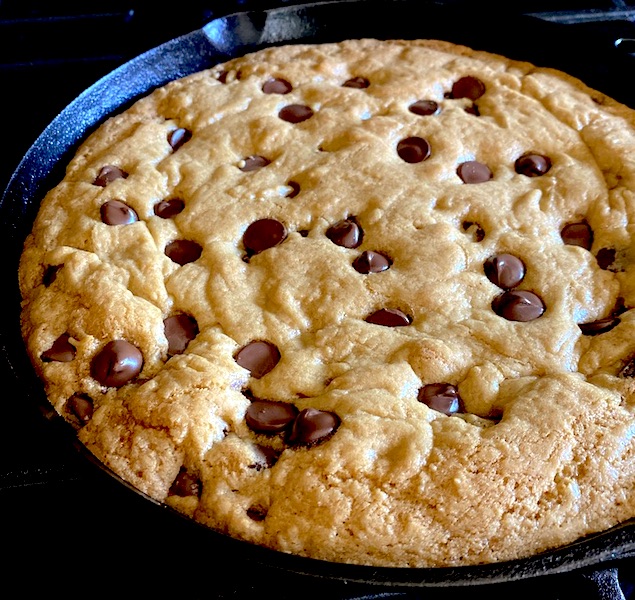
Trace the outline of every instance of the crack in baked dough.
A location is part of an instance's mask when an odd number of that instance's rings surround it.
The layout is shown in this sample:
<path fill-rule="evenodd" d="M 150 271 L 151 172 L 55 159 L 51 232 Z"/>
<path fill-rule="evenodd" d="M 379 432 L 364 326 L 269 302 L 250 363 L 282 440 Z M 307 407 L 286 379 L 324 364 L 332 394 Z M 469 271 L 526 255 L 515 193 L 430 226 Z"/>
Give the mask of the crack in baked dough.
<path fill-rule="evenodd" d="M 339 44 L 272 47 L 166 85 L 107 122 L 82 144 L 63 181 L 44 198 L 20 264 L 24 341 L 53 406 L 77 428 L 79 439 L 104 463 L 143 492 L 216 529 L 264 546 L 329 560 L 390 566 L 453 566 L 509 560 L 552 549 L 635 516 L 634 381 L 627 367 L 635 354 L 630 188 L 635 188 L 635 119 L 633 112 L 562 73 L 438 41 L 351 40 Z M 623 183 L 609 192 L 611 173 Z"/>

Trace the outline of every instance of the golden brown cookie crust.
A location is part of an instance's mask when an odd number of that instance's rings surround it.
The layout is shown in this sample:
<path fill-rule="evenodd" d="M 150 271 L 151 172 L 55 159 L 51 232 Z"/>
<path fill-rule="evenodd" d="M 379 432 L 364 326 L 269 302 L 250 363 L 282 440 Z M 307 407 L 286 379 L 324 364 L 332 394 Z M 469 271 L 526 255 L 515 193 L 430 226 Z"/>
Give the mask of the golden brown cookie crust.
<path fill-rule="evenodd" d="M 59 185 L 45 197 L 21 259 L 22 329 L 29 354 L 55 409 L 77 428 L 79 439 L 104 463 L 143 492 L 213 528 L 274 549 L 332 561 L 410 567 L 469 565 L 519 558 L 566 544 L 635 516 L 635 365 L 635 281 L 632 256 L 635 201 L 635 112 L 565 74 L 437 40 L 362 40 L 269 48 L 170 83 L 109 120 L 82 144 Z M 118 373 L 102 352 L 115 339 L 127 343 Z M 278 433 L 269 431 L 271 401 L 289 418 Z M 309 430 L 291 432 L 301 413 Z M 589 227 L 585 232 L 561 233 L 570 224 Z"/>

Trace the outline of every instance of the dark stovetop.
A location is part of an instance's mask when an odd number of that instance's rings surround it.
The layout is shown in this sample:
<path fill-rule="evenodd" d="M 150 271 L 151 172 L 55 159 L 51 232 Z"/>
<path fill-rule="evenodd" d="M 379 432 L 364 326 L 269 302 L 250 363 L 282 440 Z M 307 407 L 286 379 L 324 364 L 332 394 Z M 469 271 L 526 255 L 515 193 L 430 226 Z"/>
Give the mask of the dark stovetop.
<path fill-rule="evenodd" d="M 3 426 L 0 438 L 0 543 L 6 551 L 0 561 L 0 579 L 7 590 L 18 585 L 17 597 L 28 597 L 31 592 L 60 591 L 68 597 L 105 597 L 117 593 L 120 597 L 193 598 L 250 598 L 268 594 L 282 600 L 301 598 L 402 598 L 407 599 L 477 597 L 503 598 L 518 592 L 541 594 L 544 600 L 610 597 L 597 591 L 585 572 L 544 577 L 515 584 L 501 584 L 462 588 L 428 588 L 403 592 L 360 584 L 333 582 L 287 573 L 242 560 L 239 554 L 219 555 L 211 544 L 186 545 L 181 534 L 182 522 L 140 498 L 91 465 L 53 429 L 37 407 L 22 403 L 8 364 L 0 364 L 0 381 L 6 385 L 0 397 L 3 404 Z M 127 60 L 170 39 L 194 31 L 213 18 L 241 10 L 263 9 L 300 3 L 291 1 L 229 0 L 180 2 L 178 6 L 120 0 L 97 3 L 0 0 L 0 102 L 4 139 L 0 164 L 0 180 L 3 190 L 24 153 L 49 122 L 84 89 Z M 635 38 L 635 1 L 581 0 L 544 1 L 514 2 L 514 9 L 587 30 L 590 45 L 597 36 Z M 623 558 L 608 567 L 617 569 L 624 597 L 635 597 L 635 561 Z M 500 3 L 481 0 L 481 10 L 500 10 Z M 451 0 L 443 4 L 470 4 Z"/>

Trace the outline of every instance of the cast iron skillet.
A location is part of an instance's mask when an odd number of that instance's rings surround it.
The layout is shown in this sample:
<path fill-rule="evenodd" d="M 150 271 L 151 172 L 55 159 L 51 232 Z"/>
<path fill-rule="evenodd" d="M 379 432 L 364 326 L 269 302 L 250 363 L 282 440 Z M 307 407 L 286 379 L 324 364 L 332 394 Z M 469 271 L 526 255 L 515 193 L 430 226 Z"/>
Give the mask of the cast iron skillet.
<path fill-rule="evenodd" d="M 0 205 L 3 281 L 10 282 L 4 296 L 6 301 L 4 327 L 0 333 L 3 351 L 25 401 L 47 406 L 43 391 L 27 358 L 19 331 L 19 296 L 16 273 L 23 242 L 32 225 L 41 197 L 63 177 L 63 167 L 83 139 L 112 113 L 120 111 L 159 85 L 238 55 L 270 45 L 303 42 L 326 42 L 358 37 L 443 39 L 566 71 L 620 101 L 635 108 L 635 91 L 625 79 L 635 66 L 635 58 L 617 52 L 612 40 L 595 40 L 590 44 L 570 28 L 530 17 L 506 16 L 493 19 L 479 11 L 423 4 L 414 0 L 345 0 L 235 14 L 212 21 L 202 29 L 170 41 L 126 63 L 90 87 L 57 116 L 31 146 L 11 178 Z M 427 587 L 450 587 L 507 582 L 589 568 L 600 574 L 612 560 L 635 555 L 635 526 L 629 523 L 551 552 L 516 561 L 471 567 L 424 569 L 377 568 L 324 562 L 284 554 L 240 542 L 194 524 L 148 498 L 148 503 L 183 521 L 184 530 L 221 544 L 224 551 L 286 572 L 374 585 L 397 590 Z M 60 427 L 60 435 L 76 436 L 66 425 L 51 425 Z M 105 468 L 115 481 L 133 489 Z"/>

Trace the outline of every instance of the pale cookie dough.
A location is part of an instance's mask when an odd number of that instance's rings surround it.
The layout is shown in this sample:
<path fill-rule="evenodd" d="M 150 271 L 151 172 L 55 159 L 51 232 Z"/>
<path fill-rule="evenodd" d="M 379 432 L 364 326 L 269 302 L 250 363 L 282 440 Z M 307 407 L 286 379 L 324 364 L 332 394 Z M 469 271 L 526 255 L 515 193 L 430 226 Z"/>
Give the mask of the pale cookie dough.
<path fill-rule="evenodd" d="M 635 286 L 633 234 L 635 230 L 635 112 L 563 73 L 437 41 L 380 41 L 367 39 L 322 45 L 294 45 L 266 49 L 168 84 L 109 120 L 83 143 L 59 184 L 44 198 L 20 264 L 24 340 L 51 402 L 96 457 L 139 490 L 210 527 L 255 544 L 319 559 L 382 566 L 430 567 L 480 564 L 526 557 L 607 529 L 635 516 Z"/>

